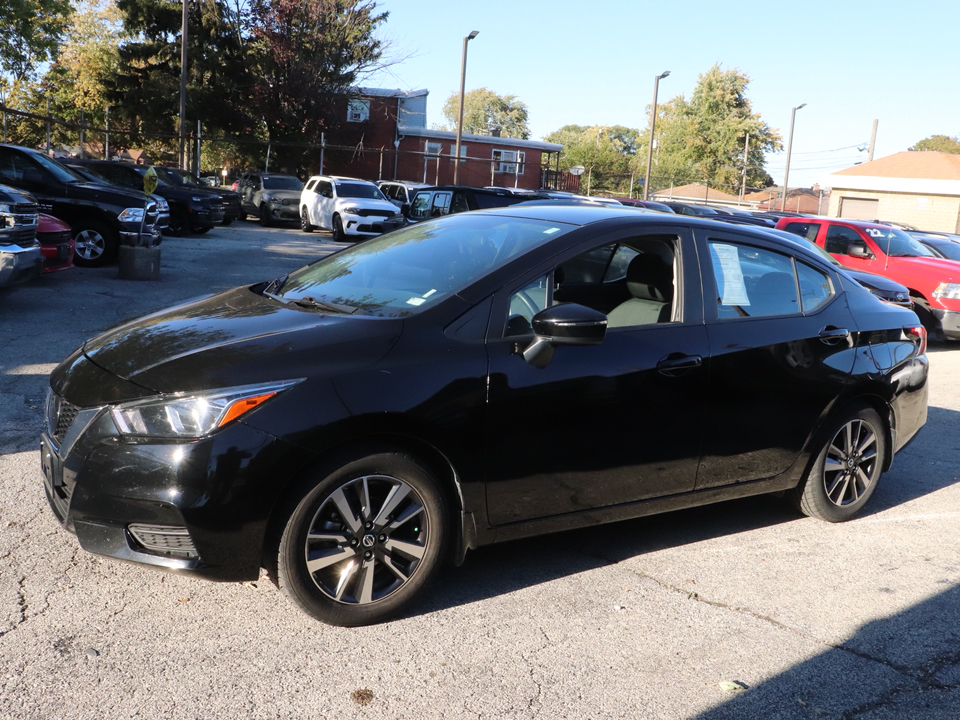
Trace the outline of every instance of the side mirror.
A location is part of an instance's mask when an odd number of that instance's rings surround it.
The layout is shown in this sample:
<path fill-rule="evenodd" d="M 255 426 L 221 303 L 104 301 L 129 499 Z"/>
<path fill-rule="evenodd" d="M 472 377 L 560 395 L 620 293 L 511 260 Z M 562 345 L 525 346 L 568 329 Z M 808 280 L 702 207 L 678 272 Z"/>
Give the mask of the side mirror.
<path fill-rule="evenodd" d="M 847 249 L 847 255 L 852 257 L 865 258 L 872 258 L 873 254 L 867 248 L 851 242 Z"/>
<path fill-rule="evenodd" d="M 598 345 L 604 340 L 608 322 L 605 314 L 575 303 L 564 303 L 542 310 L 534 316 L 531 323 L 534 334 L 534 339 L 527 348 L 522 351 L 523 358 L 531 365 L 538 368 L 545 368 L 552 360 L 554 349 L 558 346 L 583 346 Z"/>

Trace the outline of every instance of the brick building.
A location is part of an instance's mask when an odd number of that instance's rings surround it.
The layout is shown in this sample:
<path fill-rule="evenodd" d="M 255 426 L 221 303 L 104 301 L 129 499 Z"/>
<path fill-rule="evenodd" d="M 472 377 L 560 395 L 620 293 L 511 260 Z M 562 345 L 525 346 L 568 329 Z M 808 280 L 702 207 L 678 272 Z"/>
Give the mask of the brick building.
<path fill-rule="evenodd" d="M 347 127 L 359 140 L 349 145 L 338 145 L 335 138 L 327 138 L 323 171 L 327 174 L 347 175 L 371 180 L 388 179 L 406 180 L 440 185 L 453 183 L 456 133 L 426 128 L 427 90 L 405 91 L 357 87 L 353 98 L 344 105 Z M 459 184 L 477 186 L 493 185 L 533 189 L 550 186 L 563 146 L 559 144 L 494 136 L 462 135 Z"/>
<path fill-rule="evenodd" d="M 824 180 L 824 185 L 832 187 L 828 216 L 866 220 L 882 220 L 904 223 L 924 230 L 960 233 L 960 155 L 940 152 L 906 151 L 834 173 Z"/>

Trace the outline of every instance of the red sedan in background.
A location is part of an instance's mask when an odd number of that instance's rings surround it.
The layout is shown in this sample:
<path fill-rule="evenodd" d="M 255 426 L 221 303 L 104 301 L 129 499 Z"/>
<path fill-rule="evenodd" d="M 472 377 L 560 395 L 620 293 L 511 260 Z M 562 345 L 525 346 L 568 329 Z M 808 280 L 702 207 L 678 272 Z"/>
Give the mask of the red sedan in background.
<path fill-rule="evenodd" d="M 44 259 L 44 266 L 43 271 L 47 273 L 73 268 L 74 264 L 75 245 L 69 225 L 50 215 L 39 213 L 39 221 L 36 236 L 41 245 L 42 255 Z"/>

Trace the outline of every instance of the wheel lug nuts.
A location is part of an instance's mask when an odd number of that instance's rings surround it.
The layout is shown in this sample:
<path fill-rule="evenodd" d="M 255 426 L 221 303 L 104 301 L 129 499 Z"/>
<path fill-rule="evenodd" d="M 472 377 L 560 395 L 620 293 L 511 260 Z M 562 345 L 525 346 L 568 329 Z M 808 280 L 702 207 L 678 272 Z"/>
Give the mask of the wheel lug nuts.
<path fill-rule="evenodd" d="M 352 547 L 356 547 L 358 544 L 358 542 L 356 538 L 354 538 L 350 540 L 350 544 Z"/>
<path fill-rule="evenodd" d="M 385 534 L 381 534 L 378 539 L 382 543 L 386 541 L 387 537 Z"/>
<path fill-rule="evenodd" d="M 365 528 L 369 530 L 369 528 L 370 530 L 373 526 L 372 522 L 369 521 L 365 523 Z"/>
<path fill-rule="evenodd" d="M 364 558 L 369 560 L 372 556 L 374 554 L 370 551 L 366 551 L 364 554 Z"/>

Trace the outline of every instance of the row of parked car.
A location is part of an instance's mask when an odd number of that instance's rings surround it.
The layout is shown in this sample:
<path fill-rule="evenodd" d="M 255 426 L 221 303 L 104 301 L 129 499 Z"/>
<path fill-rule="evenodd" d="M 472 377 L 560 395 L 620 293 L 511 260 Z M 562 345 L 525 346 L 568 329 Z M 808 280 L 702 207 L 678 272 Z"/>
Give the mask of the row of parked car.
<path fill-rule="evenodd" d="M 17 230 L 6 234 L 17 236 L 20 250 L 12 249 L 13 243 L 2 238 L 0 286 L 22 282 L 37 274 L 36 249 L 27 237 L 31 233 L 39 241 L 41 256 L 47 259 L 42 269 L 63 269 L 74 265 L 93 267 L 113 262 L 121 245 L 154 246 L 160 244 L 163 234 L 204 233 L 219 225 L 225 225 L 242 216 L 239 194 L 225 189 L 211 187 L 191 173 L 171 168 L 110 161 L 69 158 L 54 159 L 34 149 L 0 144 L 0 181 L 9 200 L 0 200 L 8 215 L 6 226 Z M 151 168 L 157 179 L 157 188 L 148 196 L 144 191 L 144 181 Z"/>

